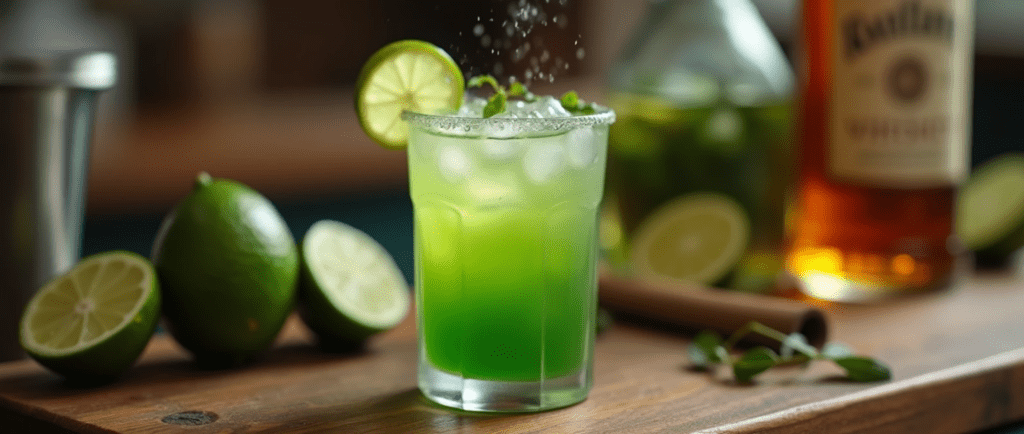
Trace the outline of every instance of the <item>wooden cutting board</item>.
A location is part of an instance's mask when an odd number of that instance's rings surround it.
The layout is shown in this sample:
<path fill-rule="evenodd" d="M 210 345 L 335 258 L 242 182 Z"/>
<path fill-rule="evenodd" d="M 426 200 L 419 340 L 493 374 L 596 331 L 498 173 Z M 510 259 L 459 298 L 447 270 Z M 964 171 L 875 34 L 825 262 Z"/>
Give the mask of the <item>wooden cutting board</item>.
<path fill-rule="evenodd" d="M 1024 276 L 1005 275 L 972 275 L 949 291 L 877 305 L 820 305 L 827 311 L 832 340 L 844 341 L 860 353 L 881 359 L 893 368 L 893 381 L 858 385 L 838 379 L 842 371 L 826 363 L 813 364 L 809 370 L 784 369 L 763 374 L 755 385 L 736 385 L 724 372 L 712 374 L 690 371 L 685 356 L 686 334 L 619 321 L 597 339 L 595 361 L 595 384 L 588 400 L 580 404 L 551 412 L 522 415 L 478 415 L 449 410 L 427 402 L 416 390 L 416 348 L 414 322 L 410 316 L 400 327 L 374 339 L 365 351 L 352 354 L 326 353 L 316 347 L 301 322 L 292 317 L 275 347 L 259 362 L 241 369 L 213 371 L 199 369 L 168 336 L 156 336 L 137 365 L 119 382 L 96 388 L 72 388 L 28 359 L 0 365 L 0 432 L 164 433 L 253 432 L 296 433 L 514 432 L 518 433 L 649 432 L 954 432 L 973 431 L 1024 418 Z"/>

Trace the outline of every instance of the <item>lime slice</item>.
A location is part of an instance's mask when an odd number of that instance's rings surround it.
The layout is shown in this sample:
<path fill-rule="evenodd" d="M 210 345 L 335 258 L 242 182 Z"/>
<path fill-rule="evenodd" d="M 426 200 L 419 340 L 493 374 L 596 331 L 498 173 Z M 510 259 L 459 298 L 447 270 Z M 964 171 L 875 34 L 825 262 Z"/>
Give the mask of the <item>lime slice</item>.
<path fill-rule="evenodd" d="M 464 79 L 458 66 L 445 51 L 427 42 L 412 40 L 404 40 L 389 44 L 373 54 L 362 68 L 356 83 L 355 102 L 356 110 L 361 126 L 370 138 L 387 148 L 405 148 L 408 137 L 408 124 L 399 117 L 403 110 L 429 114 L 444 110 L 457 110 L 461 105 L 464 89 Z"/>
<path fill-rule="evenodd" d="M 1024 244 L 1024 154 L 1009 154 L 997 158 L 979 167 L 960 191 L 958 199 L 956 221 L 956 230 L 963 243 L 972 250 L 984 256 L 995 258 L 1008 256 Z"/>
<path fill-rule="evenodd" d="M 750 221 L 742 207 L 734 200 L 724 195 L 713 193 L 698 193 L 674 199 L 661 206 L 638 227 L 631 252 L 631 261 L 638 275 L 648 278 L 668 278 L 703 284 L 714 284 L 726 276 L 735 266 L 741 257 L 748 243 L 750 234 Z"/>
<path fill-rule="evenodd" d="M 20 322 L 20 342 L 26 353 L 43 365 L 70 379 L 101 381 L 117 377 L 132 365 L 146 346 L 157 324 L 160 310 L 160 295 L 154 269 L 147 259 L 131 252 L 114 251 L 91 256 L 82 260 L 67 273 L 54 279 L 41 288 L 28 303 Z"/>
<path fill-rule="evenodd" d="M 321 342 L 328 346 L 358 343 L 375 334 L 393 328 L 407 315 L 410 302 L 409 288 L 401 272 L 388 252 L 371 237 L 357 229 L 337 221 L 323 220 L 312 225 L 303 238 L 301 247 L 302 261 L 302 276 L 300 282 L 300 312 L 304 321 L 318 336 Z"/>

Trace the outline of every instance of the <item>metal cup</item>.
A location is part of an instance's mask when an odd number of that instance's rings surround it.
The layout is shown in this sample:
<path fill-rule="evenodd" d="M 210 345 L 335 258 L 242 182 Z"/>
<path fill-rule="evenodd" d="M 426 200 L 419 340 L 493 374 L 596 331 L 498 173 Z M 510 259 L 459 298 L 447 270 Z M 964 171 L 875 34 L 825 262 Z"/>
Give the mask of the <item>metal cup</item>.
<path fill-rule="evenodd" d="M 97 94 L 113 85 L 116 78 L 116 60 L 114 55 L 105 52 L 78 51 L 23 55 L 0 55 L 0 362 L 22 357 L 18 336 L 18 325 L 25 303 L 37 289 L 54 277 L 68 270 L 79 259 L 90 141 L 94 122 Z"/>

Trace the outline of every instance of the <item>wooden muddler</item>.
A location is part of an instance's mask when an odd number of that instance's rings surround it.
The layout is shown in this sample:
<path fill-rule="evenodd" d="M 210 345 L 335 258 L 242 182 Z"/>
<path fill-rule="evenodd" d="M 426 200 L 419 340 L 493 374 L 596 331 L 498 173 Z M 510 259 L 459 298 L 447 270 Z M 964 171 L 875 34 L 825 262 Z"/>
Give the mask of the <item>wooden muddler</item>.
<path fill-rule="evenodd" d="M 602 272 L 599 281 L 599 303 L 610 310 L 651 319 L 671 325 L 699 330 L 708 329 L 716 330 L 726 337 L 753 320 L 787 334 L 800 331 L 816 348 L 823 345 L 827 337 L 827 324 L 823 313 L 819 310 L 796 301 L 782 298 L 712 289 L 693 284 L 642 281 L 615 276 L 608 272 Z M 752 339 L 759 343 L 768 343 L 761 339 Z"/>

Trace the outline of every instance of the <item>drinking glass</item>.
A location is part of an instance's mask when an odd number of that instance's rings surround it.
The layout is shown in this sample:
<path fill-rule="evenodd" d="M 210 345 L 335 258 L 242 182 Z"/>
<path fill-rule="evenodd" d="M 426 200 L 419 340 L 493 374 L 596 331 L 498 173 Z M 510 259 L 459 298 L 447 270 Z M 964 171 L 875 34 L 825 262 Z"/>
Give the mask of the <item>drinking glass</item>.
<path fill-rule="evenodd" d="M 408 152 L 411 198 L 414 206 L 415 282 L 419 344 L 418 385 L 427 398 L 443 405 L 471 411 L 525 412 L 563 407 L 585 400 L 591 385 L 597 290 L 597 220 L 603 190 L 609 125 L 614 121 L 614 111 L 602 109 L 590 115 L 549 118 L 475 118 L 404 113 L 403 117 L 410 125 Z"/>

